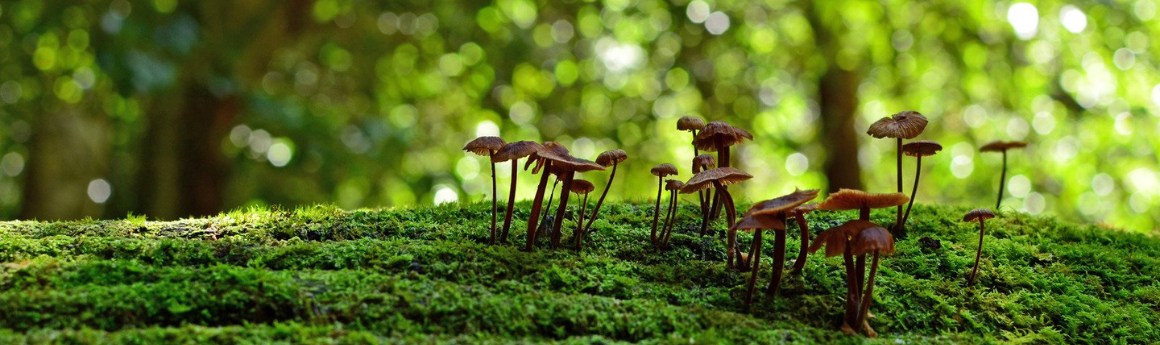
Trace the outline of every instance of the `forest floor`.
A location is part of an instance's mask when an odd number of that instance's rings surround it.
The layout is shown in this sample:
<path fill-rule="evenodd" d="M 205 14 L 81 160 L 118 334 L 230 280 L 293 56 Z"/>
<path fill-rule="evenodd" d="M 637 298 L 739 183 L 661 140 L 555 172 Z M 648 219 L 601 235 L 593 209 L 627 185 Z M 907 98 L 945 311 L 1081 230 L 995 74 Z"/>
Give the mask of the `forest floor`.
<path fill-rule="evenodd" d="M 606 204 L 582 251 L 547 249 L 546 238 L 534 252 L 521 252 L 529 203 L 518 203 L 509 245 L 486 245 L 491 202 L 409 209 L 345 211 L 323 206 L 287 210 L 250 208 L 207 218 L 155 223 L 136 216 L 125 220 L 61 222 L 0 221 L 0 343 L 191 343 L 572 343 L 871 343 L 894 344 L 941 343 L 1160 343 L 1160 240 L 1143 235 L 1008 212 L 989 222 L 977 285 L 967 288 L 965 278 L 973 263 L 978 239 L 977 223 L 961 223 L 965 208 L 916 206 L 906 238 L 897 239 L 897 253 L 882 260 L 870 322 L 882 336 L 877 339 L 854 338 L 838 331 L 844 307 L 845 286 L 842 259 L 811 255 L 802 275 L 787 275 L 776 299 L 760 293 L 752 307 L 742 303 L 748 273 L 725 271 L 724 241 L 694 236 L 699 220 L 691 203 L 681 208 L 670 251 L 659 251 L 649 244 L 652 202 Z M 811 234 L 857 216 L 855 212 L 812 212 Z M 766 239 L 758 287 L 769 283 L 773 235 Z M 790 225 L 787 258 L 794 259 L 799 249 L 796 226 Z M 893 210 L 878 210 L 872 219 L 890 224 Z M 564 222 L 565 244 L 576 225 L 571 219 Z M 741 233 L 741 244 L 748 246 L 750 235 Z"/>

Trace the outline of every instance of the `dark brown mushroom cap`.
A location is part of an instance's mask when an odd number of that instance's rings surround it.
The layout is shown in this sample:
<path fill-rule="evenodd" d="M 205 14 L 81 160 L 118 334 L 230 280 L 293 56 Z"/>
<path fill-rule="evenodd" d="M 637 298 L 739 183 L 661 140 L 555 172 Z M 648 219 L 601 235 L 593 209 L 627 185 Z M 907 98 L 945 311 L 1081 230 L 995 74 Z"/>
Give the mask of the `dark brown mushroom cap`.
<path fill-rule="evenodd" d="M 864 208 L 883 208 L 897 206 L 905 204 L 909 201 L 909 197 L 901 193 L 868 193 L 863 191 L 850 189 L 841 189 L 837 192 L 829 195 L 823 202 L 818 205 L 818 209 L 835 211 L 846 210 L 854 210 Z"/>
<path fill-rule="evenodd" d="M 905 155 L 917 157 L 920 156 L 930 156 L 942 150 L 942 146 L 934 141 L 919 140 L 921 141 L 914 141 L 903 145 L 902 148 Z"/>
<path fill-rule="evenodd" d="M 995 214 L 991 210 L 984 208 L 979 208 L 970 211 L 964 216 L 963 221 L 966 222 L 983 221 L 994 218 Z"/>
<path fill-rule="evenodd" d="M 805 214 L 811 212 L 812 212 L 818 209 L 818 204 L 816 203 L 809 203 L 796 207 L 793 211 L 798 214 Z"/>
<path fill-rule="evenodd" d="M 784 231 L 786 227 L 785 223 L 777 217 L 771 214 L 752 214 L 744 217 L 730 229 L 733 230 L 752 231 L 758 229 L 770 229 Z"/>
<path fill-rule="evenodd" d="M 752 140 L 753 136 L 749 132 L 720 121 L 714 121 L 707 124 L 697 135 L 692 144 L 698 149 L 711 152 L 716 151 L 719 144 L 726 147 L 736 145 L 746 139 Z"/>
<path fill-rule="evenodd" d="M 600 154 L 595 161 L 596 163 L 606 167 L 625 161 L 628 157 L 625 151 L 621 149 L 616 149 L 614 150 L 606 151 Z"/>
<path fill-rule="evenodd" d="M 868 228 L 862 229 L 857 235 L 852 243 L 853 247 L 851 251 L 854 256 L 877 252 L 880 255 L 887 255 L 895 252 L 894 240 L 891 234 L 885 229 L 879 226 L 876 226 Z"/>
<path fill-rule="evenodd" d="M 543 145 L 533 141 L 516 141 L 518 142 L 509 143 L 505 145 L 492 156 L 492 162 L 503 162 L 515 159 L 520 159 L 528 156 L 543 148 Z"/>
<path fill-rule="evenodd" d="M 702 154 L 694 157 L 693 162 L 694 166 L 702 169 L 707 168 L 713 168 L 716 164 L 716 159 L 714 156 L 707 154 Z"/>
<path fill-rule="evenodd" d="M 1012 148 L 1022 148 L 1028 145 L 1026 142 L 1014 141 L 1008 142 L 998 141 L 994 141 L 983 146 L 979 148 L 981 152 L 988 152 L 1005 151 Z"/>
<path fill-rule="evenodd" d="M 682 181 L 674 179 L 669 179 L 664 182 L 666 182 L 665 186 L 665 190 L 671 191 L 675 190 L 679 191 L 684 185 Z"/>
<path fill-rule="evenodd" d="M 889 117 L 885 117 L 877 121 L 870 126 L 867 133 L 875 138 L 883 138 L 887 137 L 894 138 L 910 139 L 915 137 L 922 133 L 927 124 L 927 120 L 924 116 L 917 112 L 908 110 L 900 112 Z"/>
<path fill-rule="evenodd" d="M 677 125 L 678 130 L 685 131 L 700 130 L 706 126 L 705 122 L 702 118 L 694 116 L 683 116 L 678 120 Z"/>
<path fill-rule="evenodd" d="M 570 190 L 572 193 L 583 194 L 587 194 L 593 191 L 595 187 L 591 182 L 583 179 L 574 179 L 571 186 Z"/>
<path fill-rule="evenodd" d="M 655 176 L 662 177 L 678 174 L 677 169 L 674 165 L 668 163 L 664 163 L 654 166 L 650 171 L 650 173 Z"/>
<path fill-rule="evenodd" d="M 879 226 L 871 222 L 862 220 L 850 220 L 838 226 L 819 233 L 817 238 L 813 241 L 808 249 L 810 253 L 814 253 L 824 245 L 826 248 L 825 256 L 830 257 L 841 255 L 845 252 L 846 242 L 849 237 L 857 236 L 862 230 Z"/>
<path fill-rule="evenodd" d="M 542 145 L 542 147 L 530 156 L 524 167 L 525 171 L 534 162 L 536 166 L 533 170 L 533 173 L 538 173 L 544 164 L 546 160 L 550 160 L 554 162 L 558 162 L 565 161 L 571 158 L 571 156 L 566 148 L 557 142 L 547 142 Z"/>
<path fill-rule="evenodd" d="M 752 175 L 731 167 L 725 167 L 706 170 L 699 172 L 686 182 L 684 187 L 680 190 L 682 194 L 687 194 L 710 188 L 715 181 L 723 185 L 727 185 L 732 184 L 750 179 Z"/>
<path fill-rule="evenodd" d="M 490 156 L 492 152 L 500 150 L 506 143 L 502 138 L 491 136 L 484 136 L 475 139 L 466 144 L 463 148 L 463 150 L 479 155 Z"/>
<path fill-rule="evenodd" d="M 795 188 L 794 192 L 777 198 L 760 202 L 750 207 L 746 213 L 746 215 L 768 214 L 773 215 L 787 213 L 793 210 L 799 206 L 809 201 L 816 199 L 818 194 L 819 190 L 815 189 L 802 191 Z"/>

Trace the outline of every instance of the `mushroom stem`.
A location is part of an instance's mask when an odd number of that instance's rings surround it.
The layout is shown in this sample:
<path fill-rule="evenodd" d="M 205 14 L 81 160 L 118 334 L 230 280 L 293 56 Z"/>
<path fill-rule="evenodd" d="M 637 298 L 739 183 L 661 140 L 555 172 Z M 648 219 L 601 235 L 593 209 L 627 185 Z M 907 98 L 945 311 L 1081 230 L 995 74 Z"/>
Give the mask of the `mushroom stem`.
<path fill-rule="evenodd" d="M 536 232 L 545 191 L 547 184 L 548 178 L 550 174 L 548 170 L 550 168 L 551 162 L 549 161 L 544 163 L 545 167 L 541 172 L 542 175 L 539 183 L 537 191 L 532 204 L 532 211 L 529 217 L 527 233 L 527 242 L 526 251 L 532 251 L 534 242 L 535 242 Z"/>
<path fill-rule="evenodd" d="M 766 290 L 766 294 L 772 297 L 776 295 L 780 287 L 781 280 L 784 267 L 786 236 L 786 232 L 784 229 L 780 230 L 775 230 L 774 257 L 773 256 L 772 277 L 770 283 Z"/>
<path fill-rule="evenodd" d="M 575 173 L 571 171 L 564 171 L 563 184 L 561 192 L 561 197 L 552 228 L 551 239 L 551 248 L 558 248 L 561 246 L 562 226 L 568 203 L 571 189 L 573 182 Z"/>
<path fill-rule="evenodd" d="M 1002 165 L 1001 176 L 998 194 L 998 198 L 995 209 L 995 212 L 999 212 L 1002 199 L 1004 193 L 1005 177 L 1006 172 L 1007 168 L 1007 158 L 1006 149 L 1002 151 Z"/>
<path fill-rule="evenodd" d="M 700 235 L 702 237 L 708 234 L 709 213 L 709 209 L 706 207 L 702 207 L 701 210 L 702 217 Z M 712 193 L 707 193 L 710 194 Z"/>
<path fill-rule="evenodd" d="M 740 255 L 736 239 L 736 230 L 732 228 L 735 224 L 735 217 L 736 209 L 731 195 L 720 182 L 714 180 L 713 184 L 717 190 L 717 194 L 721 195 L 722 206 L 726 211 L 728 229 L 727 232 L 727 241 L 728 245 L 727 252 L 727 268 L 733 268 L 735 263 L 734 259 Z"/>
<path fill-rule="evenodd" d="M 985 230 L 985 221 L 980 219 L 980 229 L 979 244 L 976 256 L 976 260 L 971 273 L 968 280 L 968 286 L 973 286 L 976 276 L 979 264 L 981 257 L 981 251 L 983 243 Z"/>
<path fill-rule="evenodd" d="M 752 269 L 750 278 L 748 283 L 746 299 L 746 304 L 751 304 L 755 291 L 756 282 L 759 271 L 761 249 L 757 249 L 750 257 L 750 261 L 752 262 Z M 753 245 L 756 249 L 762 247 L 762 237 L 763 229 L 756 229 L 753 239 Z M 774 264 L 776 267 L 776 258 Z"/>
<path fill-rule="evenodd" d="M 730 151 L 728 146 L 718 144 L 718 168 L 730 167 Z M 721 201 L 720 190 L 714 196 L 712 207 L 710 215 L 710 219 L 715 219 L 719 218 L 721 211 Z M 727 187 L 722 186 L 721 188 L 727 191 Z"/>
<path fill-rule="evenodd" d="M 491 161 L 492 179 L 492 219 L 490 231 L 490 238 L 488 244 L 495 244 L 497 239 L 497 228 L 496 230 L 498 208 L 497 203 L 497 186 L 495 169 L 496 165 L 495 161 Z M 497 152 L 491 149 L 490 154 L 493 155 Z"/>
<path fill-rule="evenodd" d="M 576 219 L 577 219 L 577 228 L 574 233 L 575 245 L 575 250 L 581 250 L 583 238 L 585 234 L 584 222 L 583 221 L 585 213 L 588 198 L 588 194 L 585 194 L 583 198 L 579 215 Z"/>
<path fill-rule="evenodd" d="M 856 256 L 855 273 L 855 282 L 856 294 L 861 295 L 864 289 L 866 260 L 867 255 L 863 254 Z"/>
<path fill-rule="evenodd" d="M 584 227 L 584 231 L 586 232 L 590 231 L 590 229 L 597 217 L 604 201 L 610 189 L 612 183 L 616 175 L 617 168 L 617 164 L 614 163 L 608 180 L 606 186 L 593 210 L 588 222 Z"/>
<path fill-rule="evenodd" d="M 797 259 L 791 272 L 793 274 L 799 274 L 803 271 L 807 258 L 809 243 L 809 235 L 808 224 L 803 213 L 798 213 L 795 218 L 799 227 L 801 238 L 801 245 Z"/>
<path fill-rule="evenodd" d="M 864 295 L 861 298 L 861 305 L 856 324 L 862 325 L 866 320 L 872 300 L 876 273 L 879 262 L 879 252 L 875 249 L 868 280 Z M 869 335 L 870 330 L 866 331 Z"/>
<path fill-rule="evenodd" d="M 652 227 L 650 235 L 650 241 L 654 243 L 657 241 L 657 229 L 659 218 L 659 209 L 663 188 L 663 177 L 658 177 L 658 189 L 654 211 L 654 218 L 652 223 Z"/>
<path fill-rule="evenodd" d="M 869 221 L 870 219 L 870 208 L 866 207 L 862 207 L 864 208 L 860 208 L 859 219 L 860 220 Z"/>
<path fill-rule="evenodd" d="M 670 194 L 669 208 L 666 216 L 666 220 L 665 224 L 662 228 L 660 237 L 658 239 L 661 249 L 667 249 L 668 241 L 671 236 L 672 229 L 676 214 L 676 207 L 678 202 L 677 195 L 677 190 L 673 190 Z"/>
<path fill-rule="evenodd" d="M 857 309 L 860 303 L 860 297 L 855 288 L 856 281 L 854 275 L 854 265 L 852 251 L 853 244 L 847 236 L 845 249 L 843 255 L 844 264 L 846 269 L 847 277 L 847 292 L 846 311 L 844 317 L 844 328 L 854 329 L 851 325 L 855 325 Z"/>
<path fill-rule="evenodd" d="M 904 214 L 901 221 L 896 226 L 896 230 L 899 236 L 901 237 L 905 236 L 906 229 L 905 224 L 908 218 L 913 205 L 919 182 L 921 171 L 921 165 L 922 155 L 917 156 L 916 173 L 911 196 Z"/>
<path fill-rule="evenodd" d="M 512 159 L 511 178 L 508 201 L 507 201 L 504 225 L 499 239 L 501 243 L 507 243 L 509 231 L 511 224 L 514 208 L 516 188 L 518 176 L 518 159 Z"/>
<path fill-rule="evenodd" d="M 897 161 L 897 192 L 902 194 L 903 190 L 902 165 L 902 158 L 903 154 L 902 143 L 903 142 L 901 137 L 896 139 L 897 145 L 896 149 Z M 896 224 L 900 224 L 903 219 L 903 213 L 902 205 L 898 205 L 896 213 Z"/>

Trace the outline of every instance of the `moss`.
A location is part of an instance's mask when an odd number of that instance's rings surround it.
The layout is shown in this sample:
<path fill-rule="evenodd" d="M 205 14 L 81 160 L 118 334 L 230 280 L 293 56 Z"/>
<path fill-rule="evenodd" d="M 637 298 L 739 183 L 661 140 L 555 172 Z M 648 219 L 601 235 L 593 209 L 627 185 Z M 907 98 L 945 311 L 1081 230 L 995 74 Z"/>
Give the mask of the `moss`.
<path fill-rule="evenodd" d="M 966 208 L 915 206 L 909 237 L 898 239 L 896 254 L 883 260 L 876 288 L 873 324 L 883 336 L 876 340 L 847 337 L 836 330 L 843 312 L 844 280 L 840 258 L 811 257 L 802 276 L 788 276 L 777 299 L 761 296 L 752 308 L 740 303 L 748 273 L 724 271 L 724 241 L 695 236 L 700 222 L 691 203 L 680 210 L 671 250 L 659 252 L 647 244 L 652 208 L 643 203 L 606 204 L 582 252 L 546 249 L 546 242 L 532 253 L 520 251 L 528 204 L 517 205 L 511 245 L 487 246 L 490 203 L 410 209 L 343 211 L 326 205 L 292 210 L 251 208 L 208 218 L 153 223 L 138 217 L 118 221 L 0 222 L 0 343 L 463 343 L 614 343 L 619 342 L 692 343 L 946 343 L 1153 343 L 1160 339 L 1160 282 L 1160 241 L 1145 236 L 1011 213 L 989 222 L 977 287 L 965 288 L 965 276 L 973 263 L 978 230 L 958 221 Z M 810 220 L 815 232 L 845 221 L 855 214 L 817 212 Z M 791 225 L 788 254 L 800 250 Z M 892 212 L 874 212 L 873 219 L 889 223 Z M 768 254 L 759 279 L 770 279 Z M 566 235 L 576 226 L 573 219 L 565 220 Z"/>

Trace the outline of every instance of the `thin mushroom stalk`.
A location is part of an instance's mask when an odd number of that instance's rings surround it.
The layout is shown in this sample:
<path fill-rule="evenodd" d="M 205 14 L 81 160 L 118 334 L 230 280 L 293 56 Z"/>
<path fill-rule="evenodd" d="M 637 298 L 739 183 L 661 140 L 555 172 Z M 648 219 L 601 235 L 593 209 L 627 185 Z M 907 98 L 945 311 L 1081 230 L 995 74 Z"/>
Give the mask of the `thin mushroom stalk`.
<path fill-rule="evenodd" d="M 902 163 L 903 149 L 903 142 L 901 137 L 896 139 L 897 145 L 896 144 L 897 161 L 897 192 L 902 194 L 903 190 Z M 896 214 L 896 224 L 900 224 L 898 226 L 900 229 L 903 221 L 903 206 L 898 204 Z M 917 175 L 916 177 L 916 184 L 917 182 Z"/>
<path fill-rule="evenodd" d="M 536 194 L 533 200 L 531 213 L 529 217 L 527 232 L 527 244 L 525 249 L 529 251 L 533 250 L 534 246 L 539 218 L 549 175 L 550 175 L 549 170 L 551 166 L 551 162 L 547 160 L 544 164 Z"/>
<path fill-rule="evenodd" d="M 539 226 L 537 229 L 536 237 L 543 235 L 551 236 L 551 225 L 548 220 L 554 220 L 551 215 L 552 211 L 551 207 L 554 203 L 554 196 L 556 195 L 556 191 L 560 182 L 560 177 L 558 176 L 551 179 L 553 180 L 552 187 L 547 192 L 548 199 L 543 201 L 541 206 L 544 210 Z M 540 230 L 546 231 L 546 234 L 541 234 Z"/>
<path fill-rule="evenodd" d="M 658 189 L 654 210 L 654 214 L 650 236 L 650 241 L 655 244 L 657 240 L 657 230 L 659 218 L 660 204 L 662 195 L 663 187 L 663 177 L 658 177 Z"/>
<path fill-rule="evenodd" d="M 713 181 L 713 183 L 718 192 L 722 197 L 722 206 L 725 210 L 727 218 L 727 224 L 730 230 L 727 230 L 728 245 L 727 252 L 727 268 L 731 268 L 735 267 L 735 258 L 739 257 L 740 253 L 737 244 L 737 232 L 734 228 L 736 217 L 736 210 L 731 195 L 720 182 Z"/>
<path fill-rule="evenodd" d="M 551 248 L 558 248 L 561 246 L 562 228 L 563 221 L 568 203 L 570 192 L 574 178 L 574 172 L 569 171 L 564 173 L 563 186 L 562 185 L 561 197 L 552 228 L 551 239 Z"/>
<path fill-rule="evenodd" d="M 583 228 L 585 233 L 591 230 L 591 227 L 595 220 L 596 220 L 603 203 L 610 189 L 612 183 L 616 175 L 617 168 L 617 164 L 614 164 L 610 173 L 610 176 L 603 191 L 601 195 L 593 209 L 590 217 L 587 223 Z M 580 223 L 583 223 L 582 218 Z"/>
<path fill-rule="evenodd" d="M 908 218 L 912 208 L 917 190 L 921 174 L 921 163 L 922 157 L 918 155 L 916 165 L 916 171 L 915 178 L 910 199 L 906 208 L 906 210 L 901 220 L 898 224 L 896 229 L 900 234 L 906 229 L 905 224 Z"/>
<path fill-rule="evenodd" d="M 766 294 L 770 296 L 775 296 L 779 290 L 784 269 L 786 238 L 786 229 L 779 230 L 775 229 L 774 253 L 772 271 L 772 278 L 766 290 Z M 787 219 L 784 214 L 779 217 L 783 224 Z M 761 251 L 757 250 L 758 254 Z"/>
<path fill-rule="evenodd" d="M 503 227 L 498 240 L 502 243 L 507 243 L 508 239 L 509 230 L 511 226 L 512 219 L 512 215 L 514 211 L 514 207 L 516 195 L 516 188 L 518 177 L 518 159 L 512 159 L 511 176 L 511 185 L 509 189 L 509 195 L 506 207 L 505 219 Z"/>
<path fill-rule="evenodd" d="M 1005 149 L 1002 153 L 1002 165 L 1000 183 L 999 187 L 998 196 L 995 208 L 996 211 L 1000 211 L 1000 207 L 1004 193 L 1005 180 L 1005 176 L 1007 169 L 1007 154 Z"/>
<path fill-rule="evenodd" d="M 753 246 L 758 249 L 753 252 L 750 257 L 752 268 L 750 277 L 747 288 L 746 304 L 751 304 L 755 291 L 757 277 L 759 273 L 760 258 L 762 242 L 762 236 L 763 230 L 759 228 L 755 230 L 753 241 Z M 776 267 L 777 261 L 775 258 L 774 264 Z"/>
<path fill-rule="evenodd" d="M 669 208 L 666 217 L 666 221 L 664 226 L 658 239 L 660 244 L 660 249 L 667 249 L 669 239 L 671 236 L 672 229 L 676 213 L 676 207 L 678 202 L 677 197 L 677 190 L 671 190 L 670 195 Z"/>
<path fill-rule="evenodd" d="M 846 246 L 843 255 L 844 264 L 846 269 L 847 277 L 847 297 L 846 310 L 844 320 L 843 330 L 851 334 L 856 332 L 852 325 L 857 325 L 856 320 L 856 316 L 857 310 L 860 304 L 860 296 L 857 291 L 858 290 L 856 286 L 857 282 L 855 275 L 853 255 L 851 250 L 853 246 L 849 238 L 846 238 Z"/>
<path fill-rule="evenodd" d="M 584 223 L 583 221 L 588 198 L 586 193 L 583 198 L 581 206 L 577 220 L 577 228 L 574 235 L 575 243 L 574 245 L 577 250 L 582 250 L 582 243 L 585 232 L 584 227 Z"/>
<path fill-rule="evenodd" d="M 714 194 L 712 204 L 709 215 L 709 220 L 714 220 L 720 217 L 722 198 L 720 190 L 717 190 Z M 730 167 L 730 151 L 728 146 L 718 145 L 718 168 Z M 723 186 L 721 190 L 727 190 L 727 188 Z"/>
<path fill-rule="evenodd" d="M 498 209 L 497 200 L 496 163 L 491 160 L 492 194 L 492 221 L 490 231 L 490 238 L 488 244 L 495 244 L 497 240 L 497 217 Z M 496 151 L 491 149 L 491 155 L 495 155 Z"/>
<path fill-rule="evenodd" d="M 981 220 L 979 222 L 980 226 L 979 227 L 980 230 L 979 234 L 979 243 L 976 255 L 976 259 L 974 264 L 970 275 L 968 281 L 968 286 L 973 286 L 977 275 L 979 264 L 981 257 L 981 251 L 983 243 L 985 232 L 985 222 Z"/>
<path fill-rule="evenodd" d="M 795 217 L 798 225 L 801 237 L 801 245 L 797 259 L 790 274 L 800 274 L 803 270 L 808 257 L 807 249 L 809 245 L 809 227 L 804 213 L 798 213 Z"/>
<path fill-rule="evenodd" d="M 868 329 L 868 333 L 873 331 L 866 323 L 867 318 L 872 301 L 873 295 L 873 290 L 875 283 L 876 274 L 879 262 L 879 253 L 876 249 L 874 253 L 868 279 L 868 283 L 864 294 L 861 298 L 861 304 L 857 319 L 855 324 L 862 325 Z"/>

